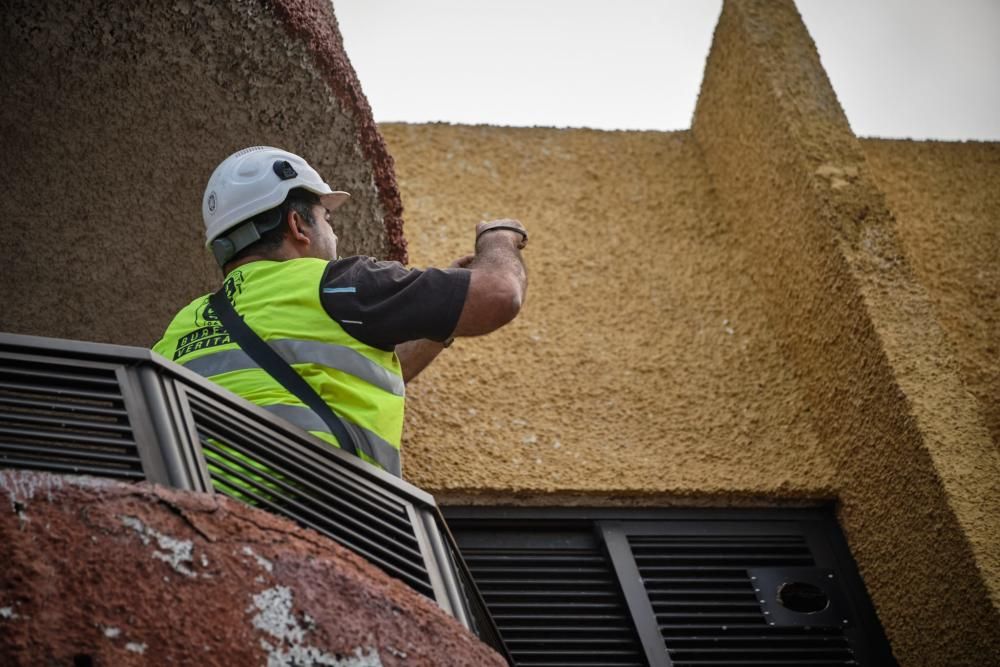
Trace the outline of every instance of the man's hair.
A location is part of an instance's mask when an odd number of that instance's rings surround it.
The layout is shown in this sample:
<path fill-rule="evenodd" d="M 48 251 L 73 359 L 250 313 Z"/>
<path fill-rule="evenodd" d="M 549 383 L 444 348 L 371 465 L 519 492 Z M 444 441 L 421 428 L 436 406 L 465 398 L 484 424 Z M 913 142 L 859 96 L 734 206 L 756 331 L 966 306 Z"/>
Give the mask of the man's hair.
<path fill-rule="evenodd" d="M 275 251 L 281 246 L 288 232 L 288 228 L 285 221 L 289 212 L 293 210 L 299 213 L 311 227 L 316 223 L 311 208 L 321 202 L 319 196 L 302 188 L 295 188 L 290 190 L 284 201 L 278 206 L 258 214 L 247 220 L 244 224 L 252 224 L 256 225 L 261 235 L 260 239 L 254 243 L 244 248 L 227 261 L 227 263 L 238 261 L 252 255 L 266 256 Z"/>

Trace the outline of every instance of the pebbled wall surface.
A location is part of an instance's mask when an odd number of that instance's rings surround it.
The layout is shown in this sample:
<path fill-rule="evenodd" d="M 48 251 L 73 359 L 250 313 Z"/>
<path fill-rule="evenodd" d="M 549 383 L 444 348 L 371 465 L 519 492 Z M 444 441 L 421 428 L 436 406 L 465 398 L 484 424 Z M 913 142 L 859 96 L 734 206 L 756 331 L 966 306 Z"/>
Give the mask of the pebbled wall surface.
<path fill-rule="evenodd" d="M 408 389 L 408 419 L 404 433 L 404 473 L 410 481 L 456 502 L 534 497 L 540 502 L 565 502 L 574 496 L 631 498 L 633 502 L 668 503 L 692 496 L 715 503 L 752 502 L 754 498 L 833 498 L 832 464 L 820 447 L 808 416 L 809 406 L 795 390 L 794 370 L 785 366 L 763 302 L 747 277 L 749 257 L 731 223 L 722 217 L 702 155 L 690 132 L 655 133 L 477 127 L 383 125 L 382 130 L 397 160 L 398 178 L 406 206 L 412 258 L 416 264 L 441 265 L 472 251 L 474 226 L 481 218 L 519 217 L 531 232 L 525 254 L 529 275 L 528 299 L 519 317 L 509 326 L 485 338 L 459 340 Z"/>
<path fill-rule="evenodd" d="M 0 287 L 0 330 L 143 346 L 154 343 L 175 311 L 196 296 L 217 288 L 220 272 L 204 246 L 201 197 L 213 168 L 232 151 L 254 144 L 272 144 L 304 155 L 333 186 L 353 192 L 353 199 L 335 214 L 345 251 L 405 259 L 398 195 L 391 162 L 344 50 L 330 3 L 322 0 L 279 0 L 270 4 L 253 0 L 51 4 L 10 0 L 0 16 L 0 130 L 6 155 L 0 179 L 0 257 L 4 278 Z"/>
<path fill-rule="evenodd" d="M 996 447 L 1000 450 L 1000 143 L 971 142 L 962 143 L 868 140 L 861 143 L 876 180 L 896 218 L 899 239 L 915 275 L 925 287 L 949 339 L 966 385 L 977 398 Z"/>
<path fill-rule="evenodd" d="M 789 1 L 727 1 L 716 32 L 691 132 L 656 133 L 448 126 L 384 126 L 407 210 L 409 239 L 416 264 L 442 264 L 470 251 L 475 221 L 504 216 L 520 218 L 530 230 L 528 299 L 519 319 L 485 339 L 461 339 L 410 387 L 403 472 L 445 503 L 715 505 L 836 500 L 839 518 L 898 660 L 904 665 L 972 665 L 1000 663 L 1000 453 L 995 440 L 996 398 L 996 146 L 862 141 L 853 136 L 795 6 Z"/>
<path fill-rule="evenodd" d="M 800 390 L 813 409 L 813 424 L 836 469 L 840 519 L 897 656 L 906 664 L 974 664 L 984 656 L 1000 657 L 1000 548 L 1000 452 L 993 443 L 977 401 L 964 384 L 953 349 L 919 273 L 913 269 L 894 214 L 841 110 L 804 25 L 791 2 L 728 2 L 719 21 L 692 127 L 705 156 L 728 218 L 740 222 L 746 248 L 757 257 L 751 276 L 770 308 L 786 360 L 799 371 Z"/>
<path fill-rule="evenodd" d="M 364 667 L 463 665 L 502 666 L 506 662 L 432 602 L 334 542 L 277 516 L 222 497 L 173 491 L 160 487 L 84 477 L 56 476 L 41 473 L 0 471 L 0 563 L 0 663 L 6 666 L 63 665 L 236 665 Z"/>

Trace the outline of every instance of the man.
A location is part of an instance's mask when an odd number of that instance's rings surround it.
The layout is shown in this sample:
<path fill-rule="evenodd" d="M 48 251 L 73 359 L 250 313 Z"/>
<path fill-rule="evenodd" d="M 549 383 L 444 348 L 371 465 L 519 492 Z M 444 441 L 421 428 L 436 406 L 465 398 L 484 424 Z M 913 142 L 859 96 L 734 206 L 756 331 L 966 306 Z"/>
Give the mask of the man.
<path fill-rule="evenodd" d="M 520 254 L 528 236 L 521 223 L 510 219 L 478 224 L 474 254 L 458 259 L 448 269 L 405 269 L 401 264 L 364 257 L 337 258 L 337 237 L 331 226 L 332 213 L 350 197 L 346 192 L 333 191 L 301 157 L 276 148 L 258 146 L 235 152 L 217 167 L 207 184 L 202 209 L 208 244 L 225 274 L 225 296 L 240 318 L 293 368 L 322 401 L 315 410 L 266 371 L 232 339 L 207 295 L 195 299 L 175 316 L 154 351 L 206 377 L 336 446 L 340 444 L 328 422 L 342 422 L 360 457 L 399 476 L 405 383 L 413 379 L 456 337 L 489 334 L 513 319 L 521 308 L 526 292 L 526 273 Z M 230 310 L 224 299 L 215 302 L 224 312 Z M 321 417 L 328 405 L 336 416 Z"/>

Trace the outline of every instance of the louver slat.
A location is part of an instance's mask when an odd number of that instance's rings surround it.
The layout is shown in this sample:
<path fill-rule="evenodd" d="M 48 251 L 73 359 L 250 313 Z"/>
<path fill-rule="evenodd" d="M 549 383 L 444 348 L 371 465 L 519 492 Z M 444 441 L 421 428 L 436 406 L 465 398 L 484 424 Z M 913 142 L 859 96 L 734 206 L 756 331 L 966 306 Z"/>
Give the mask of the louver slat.
<path fill-rule="evenodd" d="M 112 467 L 100 466 L 91 461 L 75 463 L 59 459 L 46 459 L 38 456 L 26 457 L 9 456 L 4 452 L 4 448 L 0 444 L 0 468 L 42 470 L 50 472 L 70 474 L 82 474 L 133 480 L 141 480 L 146 477 L 141 470 L 134 470 Z"/>
<path fill-rule="evenodd" d="M 816 564 L 804 538 L 796 535 L 712 536 L 666 535 L 630 535 L 629 542 L 674 667 L 723 667 L 786 666 L 845 667 L 857 664 L 849 643 L 840 628 L 800 627 L 778 627 L 773 625 L 758 601 L 758 593 L 747 569 L 766 567 L 810 567 Z"/>
<path fill-rule="evenodd" d="M 465 559 L 476 580 L 488 608 L 518 667 L 640 667 L 645 662 L 617 583 L 599 544 L 588 531 L 573 536 L 570 543 L 556 541 L 549 545 L 527 544 L 517 546 L 518 536 L 494 533 L 488 544 L 482 544 L 480 534 L 472 547 L 459 527 L 457 535 Z"/>
<path fill-rule="evenodd" d="M 120 393 L 113 391 L 78 388 L 67 386 L 58 386 L 54 385 L 44 386 L 23 382 L 0 381 L 0 390 L 11 392 L 24 392 L 30 394 L 51 396 L 54 401 L 58 402 L 67 397 L 72 397 L 97 401 L 113 401 L 120 398 Z"/>
<path fill-rule="evenodd" d="M 127 417 L 127 412 L 126 408 L 102 407 L 97 405 L 85 404 L 78 405 L 73 403 L 67 402 L 60 404 L 56 404 L 50 401 L 7 395 L 0 393 L 0 406 L 11 406 L 15 408 L 24 408 L 45 411 L 49 411 L 53 414 L 63 414 L 73 415 L 80 413 L 87 415 L 99 415 L 111 417 Z"/>
<path fill-rule="evenodd" d="M 27 468 L 63 473 L 92 474 L 138 480 L 143 477 L 142 465 L 115 371 L 111 368 L 84 364 L 62 363 L 53 360 L 29 359 L 19 355 L 0 355 L 0 467 Z"/>
<path fill-rule="evenodd" d="M 7 440 L 15 438 L 22 438 L 33 441 L 52 442 L 52 441 L 111 446 L 117 446 L 121 445 L 134 446 L 134 442 L 131 438 L 91 435 L 67 429 L 51 428 L 53 429 L 32 428 L 19 425 L 12 426 L 0 426 L 0 438 Z M 9 415 L 0 415 L 0 419 L 10 419 Z"/>
<path fill-rule="evenodd" d="M 326 467 L 320 474 L 310 462 L 304 462 L 294 456 L 284 456 L 277 454 L 269 447 L 260 443 L 261 439 L 267 440 L 267 432 L 261 425 L 249 423 L 239 419 L 231 419 L 217 407 L 203 403 L 201 397 L 188 391 L 189 402 L 199 430 L 213 432 L 218 441 L 244 448 L 248 456 L 267 463 L 270 468 L 277 470 L 287 465 L 292 473 L 317 482 L 324 482 L 328 478 L 335 483 L 336 493 L 332 493 L 334 487 L 325 488 L 332 501 L 359 508 L 375 517 L 392 525 L 398 530 L 397 537 L 409 537 L 412 531 L 408 515 L 403 505 L 394 497 L 366 486 L 338 468 Z M 323 493 L 325 489 L 320 487 L 319 492 Z"/>
<path fill-rule="evenodd" d="M 406 507 L 393 498 L 373 492 L 332 466 L 319 470 L 308 462 L 299 461 L 288 451 L 276 453 L 272 447 L 261 444 L 261 432 L 238 420 L 227 418 L 224 412 L 193 391 L 187 391 L 188 399 L 199 434 L 202 447 L 208 457 L 209 473 L 217 490 L 287 517 L 328 536 L 358 553 L 388 573 L 429 597 L 435 596 Z M 247 460 L 258 462 L 269 472 L 248 465 Z"/>
<path fill-rule="evenodd" d="M 105 375 L 82 372 L 77 369 L 69 369 L 55 365 L 44 368 L 39 366 L 28 366 L 12 364 L 4 366 L 2 370 L 4 374 L 23 378 L 50 385 L 56 385 L 62 383 L 72 386 L 84 385 L 88 384 L 108 387 L 111 392 L 116 392 L 119 384 L 113 374 Z"/>
<path fill-rule="evenodd" d="M 46 455 L 55 457 L 68 458 L 80 456 L 81 452 L 78 448 L 62 447 L 54 447 L 37 444 L 25 445 L 5 443 L 3 449 L 9 452 L 15 452 L 25 455 Z M 100 462 L 128 464 L 132 462 L 132 457 L 126 454 L 113 453 L 97 450 L 86 450 L 86 458 L 91 461 Z"/>
<path fill-rule="evenodd" d="M 114 421 L 106 421 L 79 419 L 51 413 L 45 414 L 23 411 L 15 415 L 9 413 L 5 411 L 0 411 L 0 419 L 5 421 L 53 426 L 65 429 L 73 428 L 85 432 L 110 432 L 126 434 L 132 432 L 128 424 L 121 424 Z"/>

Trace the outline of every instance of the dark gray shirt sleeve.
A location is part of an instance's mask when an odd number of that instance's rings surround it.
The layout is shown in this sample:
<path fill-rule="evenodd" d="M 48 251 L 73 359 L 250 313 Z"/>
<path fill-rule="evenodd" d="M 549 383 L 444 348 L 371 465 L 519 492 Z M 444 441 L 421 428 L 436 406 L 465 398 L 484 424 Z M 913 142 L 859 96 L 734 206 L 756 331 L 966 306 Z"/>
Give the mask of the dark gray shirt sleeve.
<path fill-rule="evenodd" d="M 347 333 L 359 341 L 384 350 L 390 350 L 400 343 L 423 338 L 439 341 L 445 341 L 455 329 L 465 301 L 470 280 L 470 271 L 463 269 L 408 269 L 398 262 L 380 261 L 365 257 L 352 257 L 330 262 L 320 285 L 320 299 L 328 315 L 340 324 Z"/>

